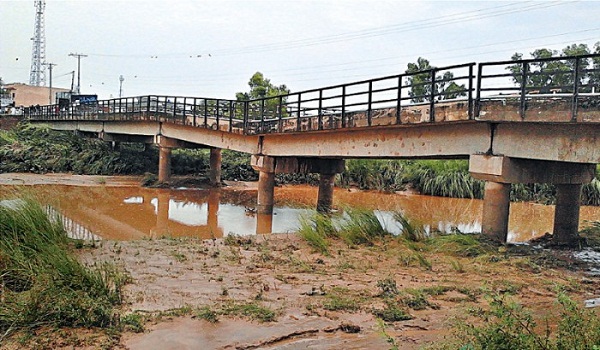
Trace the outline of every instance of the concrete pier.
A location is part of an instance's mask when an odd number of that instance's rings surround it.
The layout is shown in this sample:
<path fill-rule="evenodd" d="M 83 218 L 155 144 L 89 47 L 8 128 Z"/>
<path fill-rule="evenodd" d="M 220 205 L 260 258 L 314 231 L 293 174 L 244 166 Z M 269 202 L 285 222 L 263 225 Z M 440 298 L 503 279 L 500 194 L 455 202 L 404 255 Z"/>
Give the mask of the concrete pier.
<path fill-rule="evenodd" d="M 510 184 L 491 182 L 485 182 L 485 188 L 483 209 L 482 222 L 482 233 L 497 241 L 504 243 L 507 239 L 510 201 Z"/>
<path fill-rule="evenodd" d="M 212 187 L 220 186 L 221 182 L 221 164 L 222 162 L 221 149 L 217 148 L 210 148 L 210 157 L 209 182 Z"/>
<path fill-rule="evenodd" d="M 333 200 L 334 183 L 336 174 L 321 173 L 320 176 L 317 205 L 317 211 L 323 213 L 327 213 L 331 211 Z"/>
<path fill-rule="evenodd" d="M 259 173 L 258 191 L 257 204 L 257 214 L 273 214 L 274 198 L 275 174 L 271 172 L 261 171 Z"/>
<path fill-rule="evenodd" d="M 162 183 L 163 182 L 167 182 L 170 180 L 171 172 L 171 148 L 159 146 L 159 158 L 158 177 L 158 181 Z"/>
<path fill-rule="evenodd" d="M 556 201 L 552 242 L 561 245 L 575 246 L 578 242 L 578 235 L 580 206 L 581 184 L 562 184 L 560 185 L 556 185 L 557 194 L 556 195 Z"/>
<path fill-rule="evenodd" d="M 557 189 L 557 200 L 554 224 L 553 241 L 562 245 L 572 245 L 577 244 L 581 185 L 591 181 L 595 175 L 595 164 L 536 160 L 489 155 L 470 155 L 469 170 L 474 178 L 486 181 L 482 224 L 482 232 L 499 241 L 506 242 L 508 227 L 509 211 L 510 183 L 548 183 L 555 184 Z"/>

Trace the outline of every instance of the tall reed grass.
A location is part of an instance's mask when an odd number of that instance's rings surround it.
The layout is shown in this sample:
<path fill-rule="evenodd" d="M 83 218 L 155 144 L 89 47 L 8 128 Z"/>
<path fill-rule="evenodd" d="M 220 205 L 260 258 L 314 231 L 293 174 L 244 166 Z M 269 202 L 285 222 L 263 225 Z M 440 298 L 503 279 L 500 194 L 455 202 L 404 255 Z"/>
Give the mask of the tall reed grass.
<path fill-rule="evenodd" d="M 114 307 L 122 302 L 122 286 L 127 282 L 127 277 L 110 264 L 99 265 L 92 268 L 86 266 L 79 262 L 71 250 L 70 243 L 59 220 L 49 219 L 42 205 L 26 195 L 23 199 L 15 200 L 0 205 L 0 312 L 0 333 L 5 334 L 24 329 L 32 329 L 44 326 L 59 327 L 108 327 L 116 322 Z"/>

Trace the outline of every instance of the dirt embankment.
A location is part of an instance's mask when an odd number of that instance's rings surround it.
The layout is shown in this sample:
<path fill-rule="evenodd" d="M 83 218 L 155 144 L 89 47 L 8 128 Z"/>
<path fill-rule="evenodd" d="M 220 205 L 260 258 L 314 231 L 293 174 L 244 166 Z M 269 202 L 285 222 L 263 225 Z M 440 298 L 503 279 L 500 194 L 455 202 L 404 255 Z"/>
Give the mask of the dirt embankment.
<path fill-rule="evenodd" d="M 392 340 L 402 349 L 416 349 L 449 336 L 454 319 L 465 316 L 467 308 L 485 306 L 485 291 L 508 294 L 541 316 L 556 307 L 556 292 L 560 287 L 578 301 L 599 296 L 600 288 L 597 279 L 567 268 L 572 262 L 565 253 L 561 256 L 541 251 L 532 255 L 522 255 L 501 251 L 474 257 L 462 257 L 435 250 L 417 251 L 396 239 L 369 247 L 349 247 L 339 241 L 330 246 L 331 257 L 316 253 L 297 235 L 268 235 L 249 238 L 237 237 L 205 241 L 192 239 L 174 240 L 150 240 L 126 242 L 102 242 L 100 247 L 87 251 L 82 257 L 90 262 L 115 261 L 129 271 L 134 282 L 127 287 L 127 311 L 145 315 L 164 314 L 148 324 L 144 333 L 125 333 L 120 344 L 129 349 L 375 349 L 389 348 Z M 383 327 L 376 321 L 376 316 L 386 318 L 390 297 L 401 312 L 406 312 L 407 320 L 386 322 Z M 559 267 L 554 261 L 558 261 L 566 267 Z"/>

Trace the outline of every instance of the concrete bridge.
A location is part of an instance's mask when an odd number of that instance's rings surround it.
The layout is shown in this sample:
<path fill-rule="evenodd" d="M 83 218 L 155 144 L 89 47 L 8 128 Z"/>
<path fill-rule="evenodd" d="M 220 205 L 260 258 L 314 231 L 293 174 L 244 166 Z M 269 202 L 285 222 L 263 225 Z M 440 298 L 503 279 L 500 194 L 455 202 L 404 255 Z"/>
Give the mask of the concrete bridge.
<path fill-rule="evenodd" d="M 326 212 L 331 208 L 335 175 L 343 171 L 345 159 L 355 158 L 418 159 L 469 159 L 469 170 L 474 177 L 486 181 L 482 225 L 483 232 L 500 241 L 507 241 L 510 183 L 551 183 L 556 185 L 557 195 L 553 239 L 562 244 L 574 244 L 577 236 L 581 185 L 594 179 L 596 165 L 600 160 L 600 98 L 598 82 L 591 77 L 600 73 L 600 67 L 589 68 L 586 63 L 600 55 L 589 55 L 546 59 L 465 64 L 397 75 L 248 101 L 172 96 L 139 96 L 84 103 L 74 101 L 68 105 L 43 106 L 29 109 L 26 116 L 33 122 L 43 122 L 58 130 L 70 130 L 98 137 L 111 142 L 140 142 L 157 144 L 159 148 L 159 181 L 169 181 L 171 149 L 181 147 L 210 147 L 210 180 L 215 185 L 220 184 L 221 148 L 250 153 L 253 167 L 259 171 L 258 214 L 271 214 L 273 209 L 274 177 L 275 173 L 320 173 L 320 180 L 317 209 Z M 543 70 L 552 61 L 562 63 L 571 70 Z M 546 77 L 544 86 L 535 86 L 540 77 Z"/>

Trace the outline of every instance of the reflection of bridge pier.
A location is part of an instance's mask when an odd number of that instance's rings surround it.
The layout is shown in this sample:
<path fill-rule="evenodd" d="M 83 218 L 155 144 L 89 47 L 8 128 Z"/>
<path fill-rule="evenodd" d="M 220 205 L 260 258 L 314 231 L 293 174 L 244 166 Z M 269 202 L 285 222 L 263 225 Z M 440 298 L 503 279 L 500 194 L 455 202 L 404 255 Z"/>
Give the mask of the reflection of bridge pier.
<path fill-rule="evenodd" d="M 223 236 L 223 232 L 219 225 L 218 214 L 221 197 L 221 193 L 219 189 L 214 189 L 209 192 L 207 202 L 206 225 L 194 226 L 198 228 L 196 229 L 192 226 L 186 225 L 173 220 L 172 217 L 173 213 L 170 213 L 171 207 L 174 202 L 171 198 L 170 190 L 158 190 L 155 198 L 156 224 L 151 230 L 151 236 L 155 238 L 177 236 L 191 236 L 190 231 L 197 230 L 197 234 L 202 238 L 217 238 Z M 148 201 L 145 196 L 144 201 Z"/>
<path fill-rule="evenodd" d="M 501 156 L 474 155 L 470 156 L 470 172 L 476 179 L 486 180 L 484 199 L 482 227 L 482 232 L 501 242 L 506 242 L 508 227 L 511 183 L 550 183 L 556 185 L 557 192 L 554 221 L 553 238 L 554 242 L 560 244 L 573 245 L 577 244 L 581 187 L 583 183 L 590 182 L 595 174 L 595 164 L 558 162 L 513 158 Z"/>

